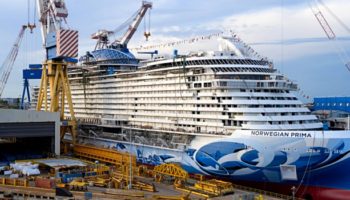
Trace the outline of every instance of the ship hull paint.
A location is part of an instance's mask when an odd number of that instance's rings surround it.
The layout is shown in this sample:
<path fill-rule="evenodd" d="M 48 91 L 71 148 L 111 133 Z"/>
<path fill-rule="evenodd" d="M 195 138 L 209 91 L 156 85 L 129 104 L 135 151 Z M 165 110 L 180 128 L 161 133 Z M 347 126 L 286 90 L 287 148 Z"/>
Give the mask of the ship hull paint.
<path fill-rule="evenodd" d="M 208 176 L 217 177 L 228 180 L 246 182 L 250 185 L 271 185 L 273 191 L 286 193 L 290 192 L 292 186 L 299 188 L 297 192 L 298 196 L 310 195 L 315 199 L 349 199 L 350 187 L 350 173 L 347 172 L 350 167 L 350 131 L 344 131 L 252 131 L 243 131 L 243 130 L 226 137 L 219 138 L 207 136 L 198 136 L 183 150 L 174 150 L 158 147 L 143 146 L 142 144 L 132 144 L 120 141 L 100 140 L 101 145 L 110 147 L 122 151 L 126 151 L 134 153 L 137 157 L 138 162 L 144 163 L 150 165 L 158 165 L 163 163 L 172 162 L 180 163 L 184 169 L 191 173 L 200 173 Z M 294 171 L 289 171 L 286 175 L 283 171 L 283 166 L 294 167 Z"/>
<path fill-rule="evenodd" d="M 296 193 L 296 197 L 308 199 L 310 199 L 310 197 L 314 200 L 348 200 L 350 196 L 350 190 L 346 190 L 331 188 L 320 187 L 308 186 L 300 185 Z M 276 183 L 271 183 L 265 182 L 263 183 L 259 182 L 237 181 L 231 181 L 235 184 L 246 186 L 262 190 L 267 191 L 277 192 L 281 194 L 292 196 L 292 186 L 297 187 L 297 185 L 293 185 Z"/>

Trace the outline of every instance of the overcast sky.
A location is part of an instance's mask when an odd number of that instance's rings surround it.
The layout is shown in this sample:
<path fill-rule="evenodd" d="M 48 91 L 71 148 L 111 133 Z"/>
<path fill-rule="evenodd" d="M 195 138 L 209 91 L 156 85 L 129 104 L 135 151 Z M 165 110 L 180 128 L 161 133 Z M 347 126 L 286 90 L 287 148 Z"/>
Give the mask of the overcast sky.
<path fill-rule="evenodd" d="M 209 34 L 231 29 L 238 33 L 239 37 L 249 44 L 262 55 L 275 62 L 275 67 L 293 81 L 297 82 L 304 93 L 312 97 L 323 96 L 350 96 L 350 73 L 343 64 L 342 57 L 338 54 L 340 48 L 350 53 L 350 34 L 324 8 L 320 7 L 338 38 L 338 43 L 329 42 L 309 7 L 308 0 L 181 0 L 154 0 L 151 15 L 151 36 L 150 41 L 146 42 L 143 36 L 143 22 L 128 46 L 132 47 L 174 41 Z M 90 35 L 99 29 L 113 30 L 130 17 L 141 6 L 141 1 L 137 0 L 66 0 L 69 13 L 68 23 L 70 28 L 79 30 L 80 55 L 94 48 L 95 41 L 90 39 Z M 21 25 L 27 23 L 28 19 L 27 6 L 27 0 L 2 0 L 0 4 L 1 8 L 0 21 L 1 27 L 0 32 L 1 36 L 0 41 L 1 48 L 0 55 L 0 61 L 3 62 L 11 47 L 19 31 Z M 23 88 L 22 71 L 29 63 L 41 63 L 43 59 L 40 30 L 36 29 L 33 34 L 26 33 L 21 49 L 5 90 L 3 97 L 20 97 Z M 326 6 L 330 8 L 346 25 L 350 27 L 350 14 L 348 10 L 350 6 L 350 0 L 323 0 Z M 206 46 L 206 48 L 218 48 L 215 46 Z M 197 48 L 205 48 L 197 43 Z M 33 86 L 39 82 L 31 81 Z M 33 19 L 33 10 L 30 15 Z"/>

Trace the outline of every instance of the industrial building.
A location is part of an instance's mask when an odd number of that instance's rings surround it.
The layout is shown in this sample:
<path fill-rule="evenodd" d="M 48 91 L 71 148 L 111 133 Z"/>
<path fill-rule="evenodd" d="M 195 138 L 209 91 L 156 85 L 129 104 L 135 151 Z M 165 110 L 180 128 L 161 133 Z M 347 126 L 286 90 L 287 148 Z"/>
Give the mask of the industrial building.
<path fill-rule="evenodd" d="M 10 162 L 17 159 L 40 158 L 51 153 L 60 154 L 60 118 L 59 113 L 53 112 L 45 112 L 28 110 L 0 109 L 0 160 L 3 162 Z M 7 154 L 2 155 L 1 151 Z"/>

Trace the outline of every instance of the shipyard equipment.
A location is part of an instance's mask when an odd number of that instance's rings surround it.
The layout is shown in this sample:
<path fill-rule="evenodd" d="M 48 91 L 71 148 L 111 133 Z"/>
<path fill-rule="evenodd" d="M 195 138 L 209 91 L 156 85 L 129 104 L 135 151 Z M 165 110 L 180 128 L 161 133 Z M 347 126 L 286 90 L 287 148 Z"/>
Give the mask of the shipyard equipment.
<path fill-rule="evenodd" d="M 15 60 L 16 60 L 21 43 L 26 29 L 28 27 L 27 25 L 23 25 L 20 30 L 20 31 L 12 48 L 5 60 L 1 66 L 0 71 L 0 97 L 1 97 L 10 74 L 14 65 Z"/>
<path fill-rule="evenodd" d="M 42 65 L 40 64 L 30 64 L 29 67 L 29 69 L 25 69 L 22 71 L 22 75 L 24 80 L 24 85 L 21 99 L 20 106 L 21 109 L 25 109 L 25 98 L 27 94 L 27 102 L 30 103 L 31 101 L 30 93 L 29 88 L 29 80 L 32 79 L 41 79 L 42 73 Z"/>
<path fill-rule="evenodd" d="M 39 15 L 41 26 L 42 37 L 46 52 L 46 60 L 43 65 L 42 70 L 42 75 L 38 97 L 37 111 L 43 108 L 45 111 L 56 112 L 60 112 L 61 121 L 63 121 L 63 125 L 61 128 L 61 140 L 65 135 L 65 133 L 70 132 L 72 136 L 72 142 L 75 143 L 76 133 L 76 124 L 71 96 L 71 92 L 67 74 L 68 67 L 78 61 L 75 59 L 78 55 L 78 32 L 74 30 L 64 28 L 64 24 L 67 22 L 68 12 L 64 0 L 37 0 Z M 68 105 L 70 116 L 66 119 L 64 115 L 65 107 L 65 101 Z"/>
<path fill-rule="evenodd" d="M 160 182 L 163 178 L 163 176 L 169 176 L 175 178 L 175 179 L 185 181 L 189 177 L 187 172 L 177 165 L 172 163 L 165 163 L 167 164 L 162 164 L 155 167 L 154 169 L 155 177 L 156 181 Z"/>
<path fill-rule="evenodd" d="M 138 27 L 146 13 L 148 9 L 152 8 L 152 4 L 151 2 L 143 1 L 141 7 L 136 13 L 120 26 L 116 29 L 112 31 L 104 30 L 100 30 L 93 34 L 92 34 L 91 38 L 97 40 L 96 47 L 95 45 L 95 50 L 99 49 L 110 48 L 108 47 L 119 49 L 127 49 L 127 45 L 130 40 L 136 31 Z M 118 40 L 116 40 L 110 43 L 109 38 L 110 40 L 110 36 L 120 31 L 126 27 L 126 26 L 130 25 L 129 26 L 126 33 Z M 150 36 L 150 32 L 145 30 L 144 34 L 146 38 L 146 39 Z"/>
<path fill-rule="evenodd" d="M 0 97 L 1 97 L 9 77 L 12 70 L 19 51 L 24 34 L 26 29 L 28 28 L 30 29 L 30 33 L 33 33 L 33 29 L 36 28 L 35 21 L 35 11 L 34 14 L 34 22 L 30 24 L 29 11 L 30 13 L 30 9 L 28 6 L 28 22 L 27 24 L 22 26 L 14 44 L 6 58 L 0 68 Z"/>
<path fill-rule="evenodd" d="M 313 13 L 320 25 L 324 31 L 328 39 L 334 43 L 337 50 L 338 55 L 341 60 L 350 72 L 350 57 L 347 52 L 343 47 L 336 43 L 337 39 L 337 37 L 335 33 L 323 14 L 320 9 L 320 5 L 322 5 L 348 32 L 350 32 L 350 28 L 349 28 L 324 4 L 322 0 L 316 0 L 308 2 Z"/>
<path fill-rule="evenodd" d="M 96 160 L 98 160 L 102 162 L 111 164 L 119 166 L 123 165 L 127 165 L 131 163 L 132 163 L 132 166 L 136 167 L 136 157 L 127 153 L 119 152 L 114 150 L 84 145 L 76 144 L 74 147 L 74 154 L 78 157 L 79 157 L 95 161 Z"/>

